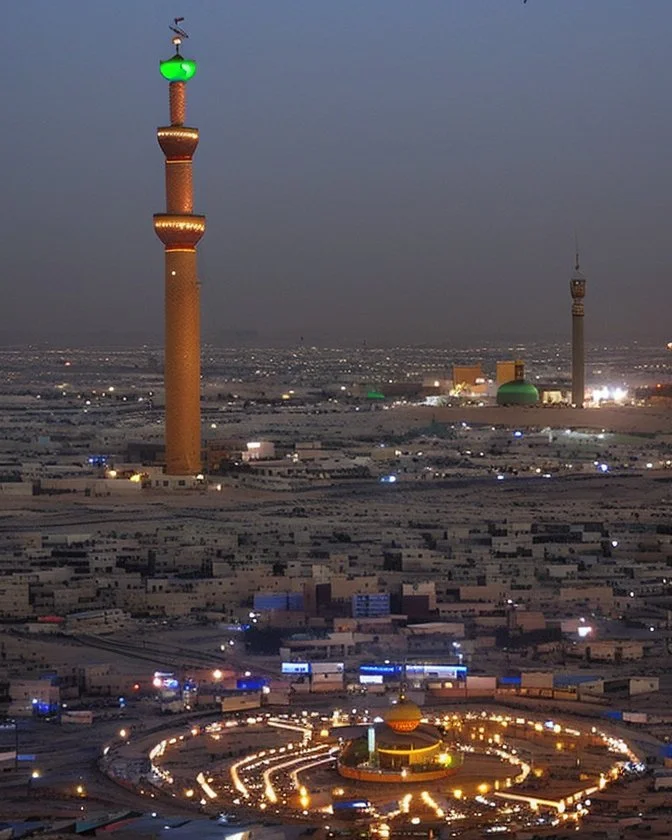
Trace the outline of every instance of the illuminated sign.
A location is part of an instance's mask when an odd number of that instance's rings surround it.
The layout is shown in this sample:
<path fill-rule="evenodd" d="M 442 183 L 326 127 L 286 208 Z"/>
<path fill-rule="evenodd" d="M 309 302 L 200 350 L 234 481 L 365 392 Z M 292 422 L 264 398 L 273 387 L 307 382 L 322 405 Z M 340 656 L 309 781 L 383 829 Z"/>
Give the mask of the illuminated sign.
<path fill-rule="evenodd" d="M 421 678 L 430 678 L 454 680 L 462 680 L 466 679 L 467 670 L 466 666 L 446 665 L 408 665 L 406 670 L 409 676 Z"/>
<path fill-rule="evenodd" d="M 467 667 L 460 665 L 434 664 L 408 664 L 405 669 L 407 675 L 412 678 L 422 679 L 426 678 L 464 680 L 467 674 Z M 387 663 L 385 664 L 370 664 L 360 665 L 359 669 L 360 675 L 368 674 L 388 677 L 401 676 L 405 668 L 402 664 Z"/>
<path fill-rule="evenodd" d="M 296 662 L 283 662 L 281 665 L 281 674 L 310 674 L 310 663 Z"/>
<path fill-rule="evenodd" d="M 332 807 L 334 811 L 352 809 L 368 809 L 371 803 L 367 800 L 342 800 L 333 802 Z"/>
<path fill-rule="evenodd" d="M 175 678 L 173 673 L 163 672 L 154 672 L 153 687 L 168 691 L 176 691 L 179 687 L 179 682 Z"/>
<path fill-rule="evenodd" d="M 388 676 L 401 674 L 403 669 L 401 665 L 397 664 L 383 664 L 379 665 L 371 664 L 360 665 L 360 674 L 375 674 Z"/>
<path fill-rule="evenodd" d="M 236 680 L 236 689 L 244 691 L 261 691 L 267 683 L 267 680 L 262 677 L 253 677 L 251 678 L 244 678 Z"/>

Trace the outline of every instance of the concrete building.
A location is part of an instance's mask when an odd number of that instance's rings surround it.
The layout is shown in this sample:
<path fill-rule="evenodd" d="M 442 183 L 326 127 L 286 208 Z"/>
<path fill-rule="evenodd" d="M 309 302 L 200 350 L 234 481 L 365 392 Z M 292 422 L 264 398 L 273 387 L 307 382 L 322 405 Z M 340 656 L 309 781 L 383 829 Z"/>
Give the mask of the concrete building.
<path fill-rule="evenodd" d="M 496 366 L 496 383 L 497 387 L 513 380 L 516 378 L 516 361 L 497 361 Z"/>
<path fill-rule="evenodd" d="M 452 380 L 454 389 L 470 389 L 485 382 L 485 377 L 481 363 L 469 365 L 454 365 L 452 371 Z"/>

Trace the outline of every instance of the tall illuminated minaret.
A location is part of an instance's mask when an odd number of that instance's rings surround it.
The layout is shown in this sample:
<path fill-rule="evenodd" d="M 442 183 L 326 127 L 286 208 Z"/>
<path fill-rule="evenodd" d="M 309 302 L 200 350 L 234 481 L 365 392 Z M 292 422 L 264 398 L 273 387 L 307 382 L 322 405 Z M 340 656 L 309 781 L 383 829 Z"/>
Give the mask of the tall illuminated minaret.
<path fill-rule="evenodd" d="M 570 291 L 572 299 L 572 404 L 577 407 L 583 407 L 585 398 L 585 363 L 584 340 L 584 301 L 586 289 L 586 280 L 580 270 L 579 255 L 577 248 L 575 263 L 575 269 L 570 281 Z"/>
<path fill-rule="evenodd" d="M 166 473 L 172 475 L 195 475 L 201 472 L 200 364 L 200 314 L 196 246 L 205 231 L 205 217 L 193 213 L 192 157 L 199 140 L 198 129 L 186 126 L 186 82 L 196 74 L 197 63 L 180 55 L 180 45 L 186 34 L 178 28 L 172 42 L 177 51 L 173 57 L 160 63 L 160 72 L 169 83 L 170 126 L 157 128 L 158 143 L 165 156 L 166 212 L 154 215 L 154 230 L 165 247 L 165 427 Z"/>

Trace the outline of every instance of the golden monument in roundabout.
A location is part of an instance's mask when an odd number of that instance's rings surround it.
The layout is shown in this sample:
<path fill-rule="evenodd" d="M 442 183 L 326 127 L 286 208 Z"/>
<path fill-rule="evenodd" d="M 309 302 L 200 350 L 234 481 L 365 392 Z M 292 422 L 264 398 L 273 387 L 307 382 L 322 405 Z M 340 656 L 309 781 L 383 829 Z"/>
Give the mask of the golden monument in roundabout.
<path fill-rule="evenodd" d="M 462 754 L 449 751 L 442 734 L 436 726 L 422 722 L 423 715 L 419 707 L 407 697 L 403 686 L 398 702 L 385 711 L 382 722 L 356 727 L 348 727 L 350 735 L 338 759 L 338 772 L 343 777 L 365 782 L 384 783 L 408 783 L 438 780 L 454 774 L 462 764 Z"/>

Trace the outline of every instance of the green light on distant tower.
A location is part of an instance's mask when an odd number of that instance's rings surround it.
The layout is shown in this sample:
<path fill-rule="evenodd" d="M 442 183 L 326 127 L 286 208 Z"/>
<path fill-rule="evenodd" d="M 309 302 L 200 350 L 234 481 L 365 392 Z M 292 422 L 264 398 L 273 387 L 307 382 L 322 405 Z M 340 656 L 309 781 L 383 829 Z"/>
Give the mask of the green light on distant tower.
<path fill-rule="evenodd" d="M 197 69 L 197 64 L 194 60 L 186 59 L 178 53 L 168 60 L 160 62 L 160 71 L 163 77 L 170 82 L 185 82 L 192 78 L 195 74 Z"/>

